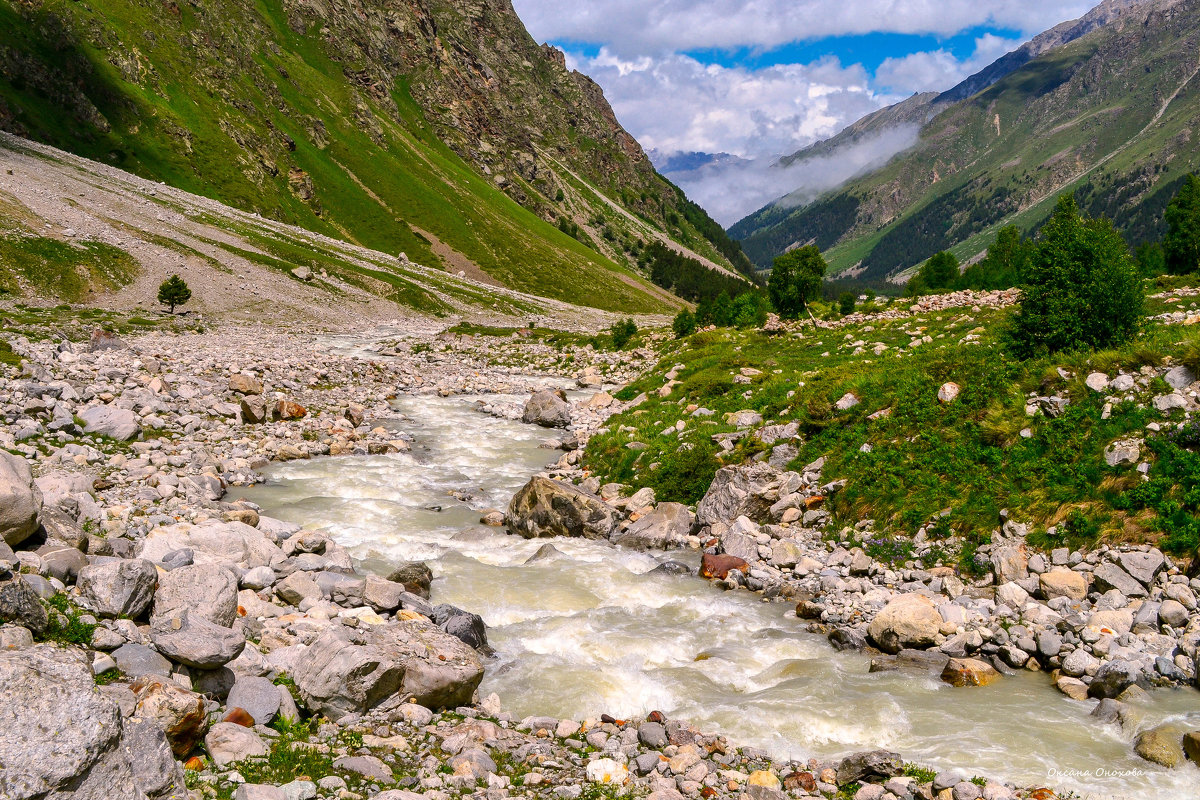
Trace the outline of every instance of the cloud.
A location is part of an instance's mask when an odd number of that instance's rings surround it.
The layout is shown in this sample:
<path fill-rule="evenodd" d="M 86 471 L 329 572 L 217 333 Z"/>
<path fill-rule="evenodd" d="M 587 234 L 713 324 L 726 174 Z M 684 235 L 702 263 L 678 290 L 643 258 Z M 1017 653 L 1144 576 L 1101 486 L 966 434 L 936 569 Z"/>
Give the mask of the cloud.
<path fill-rule="evenodd" d="M 960 60 L 946 50 L 927 51 L 908 54 L 902 57 L 885 59 L 876 70 L 874 84 L 898 92 L 942 91 L 986 67 L 1001 56 L 1021 45 L 1024 40 L 1003 38 L 992 34 L 987 34 L 975 40 L 975 50 L 969 58 Z"/>
<path fill-rule="evenodd" d="M 667 154 L 686 152 L 727 153 L 744 158 L 779 157 L 839 131 L 846 124 L 900 97 L 875 93 L 869 85 L 870 76 L 860 66 L 844 67 L 835 59 L 824 59 L 808 65 L 788 64 L 755 70 L 704 64 L 683 54 L 623 59 L 604 47 L 594 58 L 568 53 L 568 64 L 599 81 L 623 125 L 647 148 Z"/>
<path fill-rule="evenodd" d="M 827 0 L 565 0 L 514 0 L 514 6 L 532 34 L 540 40 L 605 43 L 614 54 L 634 55 L 707 49 L 774 48 L 793 42 L 876 32 L 949 35 L 974 27 L 994 26 L 1033 35 L 1065 19 L 1079 17 L 1095 4 L 1092 0 L 1070 0 L 1058 3 L 1033 0 L 844 0 L 834 3 Z"/>
<path fill-rule="evenodd" d="M 913 145 L 917 141 L 918 125 L 903 125 L 881 131 L 831 155 L 812 158 L 783 167 L 774 158 L 761 158 L 750 161 L 724 159 L 690 170 L 667 173 L 692 199 L 701 205 L 722 225 L 729 226 L 756 210 L 776 200 L 787 206 L 800 206 L 857 175 L 884 164 L 895 155 Z"/>

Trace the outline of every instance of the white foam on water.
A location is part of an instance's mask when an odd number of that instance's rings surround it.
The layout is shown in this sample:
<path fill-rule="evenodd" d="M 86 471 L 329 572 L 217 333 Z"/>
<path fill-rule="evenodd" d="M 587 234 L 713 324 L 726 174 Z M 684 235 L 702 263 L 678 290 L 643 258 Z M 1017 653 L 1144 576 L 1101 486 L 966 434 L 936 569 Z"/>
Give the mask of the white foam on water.
<path fill-rule="evenodd" d="M 808 633 L 787 604 L 767 603 L 745 591 L 725 592 L 697 578 L 645 574 L 666 557 L 695 561 L 694 553 L 648 554 L 586 540 L 525 540 L 491 530 L 477 538 L 453 539 L 456 533 L 477 526 L 480 509 L 505 506 L 514 491 L 557 454 L 537 447 L 555 432 L 479 414 L 469 398 L 402 398 L 399 408 L 411 421 L 399 428 L 417 435 L 412 453 L 290 462 L 270 468 L 271 485 L 244 492 L 271 515 L 327 530 L 368 567 L 383 572 L 399 561 L 428 560 L 434 573 L 433 599 L 475 611 L 485 618 L 497 657 L 488 662 L 481 695 L 496 691 L 512 713 L 580 718 L 607 713 L 629 719 L 656 709 L 781 757 L 836 756 L 861 748 L 888 747 L 921 764 L 1022 783 L 1128 800 L 1173 800 L 1200 796 L 1200 770 L 1192 764 L 1172 771 L 1141 761 L 1132 752 L 1133 733 L 1088 718 L 1093 704 L 1069 701 L 1051 687 L 1046 675 L 1022 674 L 981 689 L 953 689 L 931 676 L 897 672 L 868 674 L 869 659 L 862 654 L 834 652 L 823 637 Z M 1167 720 L 1200 730 L 1200 692 L 1153 691 L 1143 710 L 1146 728 Z M 527 564 L 526 560 L 548 541 L 563 555 Z M 1141 770 L 1141 774 L 1096 776 L 1096 770 Z M 450 490 L 471 493 L 466 501 L 450 496 Z"/>

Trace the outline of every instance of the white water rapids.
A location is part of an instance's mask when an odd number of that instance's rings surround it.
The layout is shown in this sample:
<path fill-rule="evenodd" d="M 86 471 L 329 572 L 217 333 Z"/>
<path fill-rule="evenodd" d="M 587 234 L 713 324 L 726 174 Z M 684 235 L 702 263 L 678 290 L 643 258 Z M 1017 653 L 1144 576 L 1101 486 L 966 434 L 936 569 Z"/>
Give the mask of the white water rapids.
<path fill-rule="evenodd" d="M 434 571 L 433 602 L 447 602 L 483 615 L 496 657 L 488 661 L 481 696 L 497 692 L 506 710 L 518 715 L 639 717 L 655 709 L 783 757 L 832 756 L 879 746 L 898 751 L 906 760 L 1012 782 L 1073 790 L 1083 797 L 1176 800 L 1200 796 L 1200 769 L 1190 763 L 1173 771 L 1144 762 L 1132 752 L 1132 733 L 1088 718 L 1094 702 L 1073 702 L 1054 690 L 1045 674 L 1021 674 L 985 688 L 954 689 L 932 676 L 903 672 L 868 673 L 869 656 L 834 652 L 824 638 L 807 632 L 789 604 L 764 602 L 751 592 L 725 592 L 696 577 L 644 574 L 668 557 L 697 562 L 696 555 L 637 553 L 583 540 L 550 540 L 564 557 L 524 564 L 546 540 L 528 541 L 477 525 L 480 509 L 505 507 L 515 490 L 556 455 L 536 446 L 550 435 L 544 429 L 494 418 L 472 410 L 472 398 L 400 397 L 395 409 L 408 418 L 399 428 L 417 437 L 411 453 L 328 458 L 272 465 L 266 485 L 239 492 L 272 515 L 328 532 L 358 557 L 364 570 L 385 574 L 399 561 L 426 560 Z M 1200 730 L 1200 691 L 1160 689 L 1140 710 L 1147 726 L 1169 720 Z M 466 503 L 449 492 L 470 492 Z"/>

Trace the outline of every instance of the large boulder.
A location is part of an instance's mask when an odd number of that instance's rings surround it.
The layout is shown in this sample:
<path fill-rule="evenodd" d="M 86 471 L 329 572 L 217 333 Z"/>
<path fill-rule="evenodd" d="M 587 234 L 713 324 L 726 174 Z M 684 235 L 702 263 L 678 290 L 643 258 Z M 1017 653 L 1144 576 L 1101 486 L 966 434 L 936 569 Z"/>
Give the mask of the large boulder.
<path fill-rule="evenodd" d="M 168 616 L 156 618 L 151 627 L 151 639 L 158 651 L 173 661 L 194 668 L 208 670 L 225 665 L 240 655 L 246 644 L 245 636 L 239 631 L 218 625 L 199 615 L 193 614 L 186 610 L 180 610 Z"/>
<path fill-rule="evenodd" d="M 301 697 L 311 711 L 325 715 L 335 722 L 351 714 L 364 713 L 398 692 L 404 677 L 404 666 L 393 654 L 365 641 L 362 635 L 348 629 L 334 629 L 323 634 L 311 644 L 297 661 L 292 677 Z"/>
<path fill-rule="evenodd" d="M 181 775 L 158 728 L 125 723 L 116 700 L 96 690 L 90 664 L 83 654 L 45 644 L 18 651 L 0 651 L 0 778 L 0 797 L 16 800 L 50 797 L 77 800 L 141 800 L 165 798 L 180 800 L 186 796 Z"/>
<path fill-rule="evenodd" d="M 618 526 L 618 513 L 599 497 L 569 484 L 541 477 L 534 477 L 514 495 L 509 505 L 506 518 L 509 529 L 525 538 L 556 536 L 569 536 L 596 539 L 608 538 Z"/>
<path fill-rule="evenodd" d="M 1042 596 L 1048 601 L 1060 597 L 1065 597 L 1071 600 L 1081 600 L 1087 596 L 1087 583 L 1083 574 L 1063 567 L 1059 567 L 1039 575 L 1039 586 Z"/>
<path fill-rule="evenodd" d="M 877 614 L 868 627 L 868 634 L 875 645 L 885 652 L 894 654 L 905 648 L 925 648 L 935 644 L 943 619 L 930 599 L 922 595 L 904 594 L 892 600 Z"/>
<path fill-rule="evenodd" d="M 361 630 L 342 628 L 327 631 L 311 644 L 298 660 L 292 676 L 301 695 L 311 711 L 324 714 L 335 722 L 352 713 L 364 713 L 396 695 L 410 697 L 429 709 L 452 708 L 469 704 L 483 675 L 483 666 L 476 651 L 458 638 L 439 629 L 429 621 L 414 619 Z"/>
<path fill-rule="evenodd" d="M 778 472 L 768 464 L 757 462 L 752 464 L 725 467 L 717 471 L 715 478 L 697 507 L 697 522 L 704 527 L 719 522 L 730 523 L 740 516 L 745 516 L 755 523 L 765 523 L 770 521 L 770 509 L 776 500 Z"/>
<path fill-rule="evenodd" d="M 194 617 L 200 617 L 222 627 L 231 627 L 237 617 L 238 597 L 238 580 L 231 571 L 214 564 L 193 564 L 165 572 L 161 577 L 153 599 L 152 616 L 156 618 L 165 617 L 186 610 Z"/>
<path fill-rule="evenodd" d="M 153 597 L 158 578 L 157 570 L 152 563 L 144 559 L 108 561 L 87 566 L 79 571 L 78 584 L 84 604 L 101 616 L 138 618 L 145 612 Z"/>
<path fill-rule="evenodd" d="M 1105 561 L 1098 565 L 1093 573 L 1093 582 L 1098 591 L 1105 592 L 1115 588 L 1127 597 L 1143 597 L 1147 595 L 1146 588 L 1136 579 L 1115 563 Z"/>
<path fill-rule="evenodd" d="M 680 547 L 686 544 L 693 522 L 693 515 L 686 506 L 678 503 L 665 502 L 660 504 L 650 513 L 640 517 L 615 541 L 619 545 L 640 549 L 667 549 Z"/>
<path fill-rule="evenodd" d="M 43 497 L 33 478 L 31 468 L 25 459 L 0 450 L 0 536 L 8 546 L 15 546 L 23 542 L 38 529 Z"/>
<path fill-rule="evenodd" d="M 263 532 L 242 522 L 209 520 L 199 524 L 179 523 L 152 530 L 143 541 L 140 557 L 160 564 L 168 554 L 181 550 L 192 550 L 194 564 L 216 564 L 222 566 L 236 564 L 246 569 L 281 562 L 285 557 L 283 551 Z"/>
<path fill-rule="evenodd" d="M 107 405 L 99 405 L 83 409 L 78 415 L 85 424 L 84 433 L 101 435 L 120 441 L 127 441 L 136 438 L 141 431 L 138 415 L 131 410 Z"/>
<path fill-rule="evenodd" d="M 266 756 L 268 752 L 267 745 L 254 730 L 232 722 L 221 722 L 212 726 L 205 738 L 206 748 L 215 765 L 220 768 L 252 758 Z"/>
<path fill-rule="evenodd" d="M 978 659 L 966 658 L 950 658 L 940 676 L 943 681 L 955 687 L 984 686 L 991 684 L 1000 678 L 1000 673 L 989 664 Z"/>
<path fill-rule="evenodd" d="M 541 390 L 534 393 L 524 407 L 522 419 L 525 423 L 535 424 L 545 427 L 552 427 L 565 428 L 571 424 L 571 417 L 569 405 L 561 394 L 550 390 Z"/>

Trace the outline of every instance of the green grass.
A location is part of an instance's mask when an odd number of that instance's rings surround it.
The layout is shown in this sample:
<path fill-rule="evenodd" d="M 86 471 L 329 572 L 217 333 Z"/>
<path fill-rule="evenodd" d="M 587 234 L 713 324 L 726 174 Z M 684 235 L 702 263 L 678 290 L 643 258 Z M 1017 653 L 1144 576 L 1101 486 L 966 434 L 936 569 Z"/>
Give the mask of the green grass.
<path fill-rule="evenodd" d="M 59 593 L 44 601 L 49 613 L 49 623 L 46 629 L 39 637 L 39 641 L 54 642 L 66 645 L 90 646 L 96 624 L 83 622 L 81 618 L 86 612 L 73 605 L 66 595 Z"/>
<path fill-rule="evenodd" d="M 648 400 L 610 420 L 606 430 L 589 441 L 584 464 L 603 480 L 654 487 L 660 500 L 698 501 L 719 465 L 740 463 L 759 448 L 752 439 L 732 453 L 720 453 L 712 444 L 712 435 L 734 431 L 723 415 L 742 409 L 756 409 L 769 421 L 798 423 L 802 439 L 792 469 L 825 456 L 825 480 L 844 478 L 849 483 L 828 504 L 837 522 L 876 519 L 877 555 L 900 560 L 906 555 L 905 538 L 932 520 L 964 541 L 959 566 L 972 572 L 974 549 L 987 542 L 1006 508 L 1014 519 L 1033 523 L 1046 546 L 1120 539 L 1154 540 L 1170 533 L 1120 497 L 1140 480 L 1131 466 L 1107 467 L 1102 456 L 1106 445 L 1120 438 L 1141 435 L 1147 423 L 1164 418 L 1154 410 L 1117 403 L 1104 420 L 1106 397 L 1086 389 L 1082 381 L 1098 361 L 1112 376 L 1118 367 L 1134 370 L 1149 357 L 1178 360 L 1195 348 L 1195 331 L 1157 326 L 1126 348 L 1095 354 L 1073 353 L 1022 362 L 1005 354 L 995 339 L 1009 312 L 986 311 L 970 315 L 946 312 L 904 321 L 805 333 L 803 340 L 724 330 L 669 343 L 658 367 L 617 395 L 625 400 L 645 391 Z M 1193 546 L 1183 519 L 1196 511 L 1195 464 L 1181 456 L 1173 462 L 1156 450 L 1161 491 L 1142 503 L 1166 519 L 1178 505 L 1178 549 Z M 1025 402 L 1029 393 L 1066 395 L 1072 401 L 1058 418 L 1025 415 Z M 678 363 L 680 385 L 665 399 L 656 395 L 665 372 Z M 945 405 L 936 401 L 939 386 L 952 380 L 962 388 L 957 401 Z M 848 411 L 836 411 L 835 402 L 850 391 L 862 401 Z M 747 384 L 733 382 L 742 366 L 763 371 Z M 983 326 L 980 344 L 960 344 L 959 339 Z M 690 406 L 702 406 L 717 413 L 708 417 L 691 417 Z M 661 433 L 680 419 L 687 425 L 679 436 Z M 916 333 L 934 340 L 910 347 Z M 889 346 L 880 356 L 872 351 L 876 342 Z M 1063 380 L 1059 367 L 1074 375 Z M 865 342 L 856 355 L 853 342 Z"/>
<path fill-rule="evenodd" d="M 91 291 L 117 288 L 129 282 L 137 273 L 137 262 L 125 250 L 100 242 L 66 242 L 51 238 L 10 234 L 0 236 L 0 294 L 19 296 L 24 293 L 22 283 L 37 292 L 73 302 L 85 299 Z"/>

